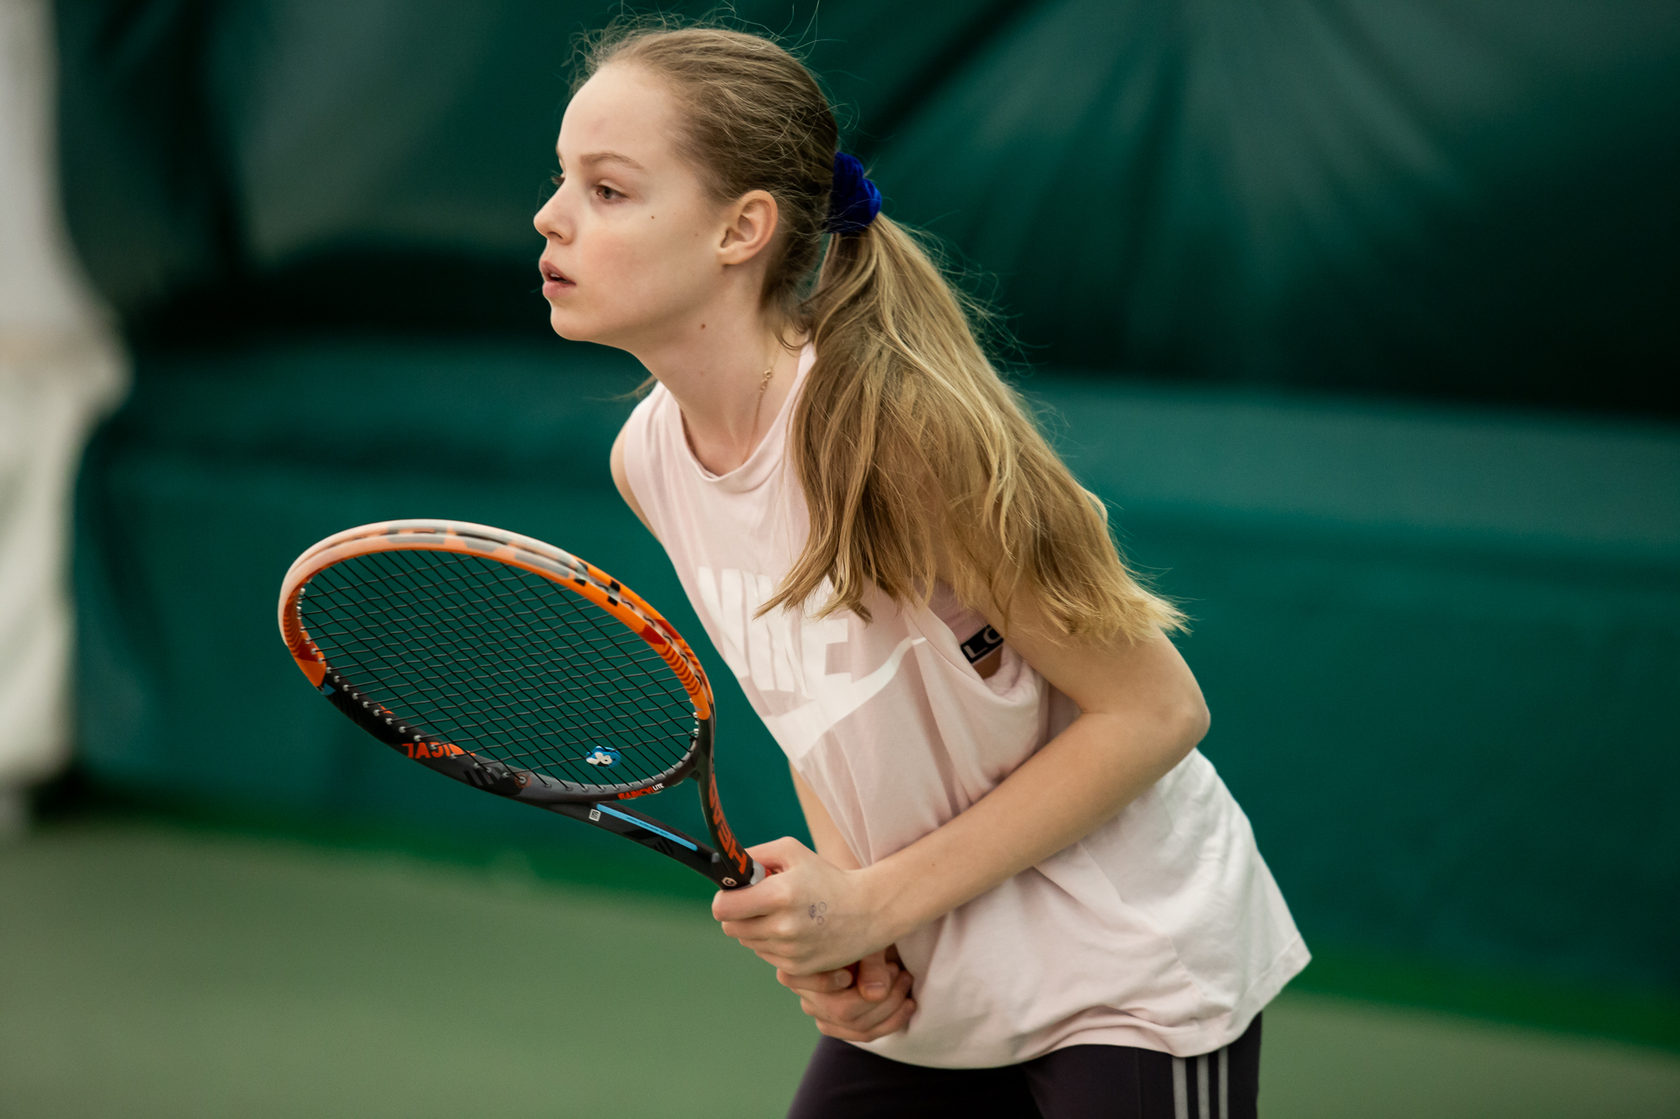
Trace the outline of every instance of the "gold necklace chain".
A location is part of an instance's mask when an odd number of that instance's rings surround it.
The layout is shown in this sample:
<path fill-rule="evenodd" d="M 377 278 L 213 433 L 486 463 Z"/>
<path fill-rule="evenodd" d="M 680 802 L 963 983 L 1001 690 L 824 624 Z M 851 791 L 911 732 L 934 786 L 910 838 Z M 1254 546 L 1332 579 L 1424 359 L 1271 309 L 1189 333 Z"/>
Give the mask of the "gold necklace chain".
<path fill-rule="evenodd" d="M 749 446 L 755 443 L 764 399 L 769 384 L 774 374 L 774 365 L 766 368 L 763 372 L 756 400 L 752 427 L 749 437 Z"/>

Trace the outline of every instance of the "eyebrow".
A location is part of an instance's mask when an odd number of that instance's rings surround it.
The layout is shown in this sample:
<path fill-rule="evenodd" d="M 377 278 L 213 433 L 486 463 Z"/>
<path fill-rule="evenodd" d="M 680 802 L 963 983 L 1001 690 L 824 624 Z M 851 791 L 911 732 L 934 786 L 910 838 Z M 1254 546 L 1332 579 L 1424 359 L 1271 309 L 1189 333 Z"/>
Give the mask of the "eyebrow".
<path fill-rule="evenodd" d="M 630 157 L 621 153 L 608 151 L 586 154 L 577 161 L 581 166 L 599 165 L 605 163 L 619 163 L 633 170 L 646 171 L 645 167 Z"/>

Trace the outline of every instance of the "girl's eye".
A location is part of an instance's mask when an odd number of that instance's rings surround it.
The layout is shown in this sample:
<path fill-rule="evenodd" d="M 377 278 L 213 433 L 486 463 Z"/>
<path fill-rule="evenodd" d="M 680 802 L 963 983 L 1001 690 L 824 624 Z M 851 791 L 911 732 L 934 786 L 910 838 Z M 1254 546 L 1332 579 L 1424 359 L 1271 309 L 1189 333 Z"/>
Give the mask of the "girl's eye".
<path fill-rule="evenodd" d="M 595 195 L 603 201 L 610 202 L 624 197 L 623 193 L 605 184 L 597 184 L 593 189 Z M 558 171 L 550 176 L 550 181 L 556 189 L 562 188 L 565 181 L 565 172 Z"/>

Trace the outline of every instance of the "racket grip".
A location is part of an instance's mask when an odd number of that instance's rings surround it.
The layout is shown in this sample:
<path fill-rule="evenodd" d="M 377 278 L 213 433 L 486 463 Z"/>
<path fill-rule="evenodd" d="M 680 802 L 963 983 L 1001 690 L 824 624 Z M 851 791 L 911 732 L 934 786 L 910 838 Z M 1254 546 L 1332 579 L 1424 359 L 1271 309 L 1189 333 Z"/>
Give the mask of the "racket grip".
<path fill-rule="evenodd" d="M 762 865 L 756 860 L 751 860 L 751 865 L 752 873 L 747 885 L 756 885 L 768 876 L 766 871 Z"/>

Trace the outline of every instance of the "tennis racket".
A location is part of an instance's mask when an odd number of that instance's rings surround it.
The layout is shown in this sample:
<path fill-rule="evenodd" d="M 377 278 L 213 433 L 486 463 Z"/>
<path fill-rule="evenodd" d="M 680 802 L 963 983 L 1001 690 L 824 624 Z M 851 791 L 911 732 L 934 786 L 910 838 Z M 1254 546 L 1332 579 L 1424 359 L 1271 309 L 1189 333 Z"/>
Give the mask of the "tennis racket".
<path fill-rule="evenodd" d="M 296 559 L 284 579 L 278 607 L 281 633 L 296 663 L 315 688 L 356 724 L 404 756 L 468 785 L 595 825 L 669 856 L 727 890 L 758 882 L 765 872 L 736 841 L 719 803 L 713 764 L 714 708 L 711 688 L 701 664 L 673 626 L 642 599 L 595 566 L 546 543 L 463 521 L 387 521 L 349 529 L 322 540 Z M 627 806 L 625 802 L 664 790 L 690 777 L 697 783 L 711 847 Z"/>

